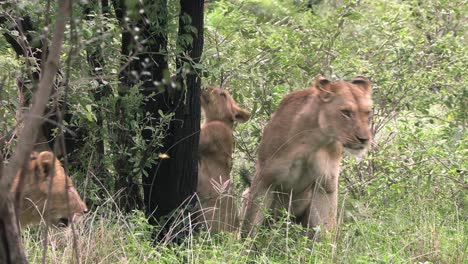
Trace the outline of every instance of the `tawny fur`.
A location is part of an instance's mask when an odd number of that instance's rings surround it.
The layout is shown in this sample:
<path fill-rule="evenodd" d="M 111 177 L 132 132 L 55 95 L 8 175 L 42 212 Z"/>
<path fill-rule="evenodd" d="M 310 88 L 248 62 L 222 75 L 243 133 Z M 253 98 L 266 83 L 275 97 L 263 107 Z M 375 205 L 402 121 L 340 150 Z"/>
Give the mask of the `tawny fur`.
<path fill-rule="evenodd" d="M 263 222 L 262 206 L 273 210 L 274 215 L 281 208 L 286 208 L 295 216 L 297 221 L 308 227 L 315 227 L 320 226 L 327 231 L 336 224 L 337 209 L 339 168 L 343 148 L 348 149 L 351 153 L 359 155 L 367 150 L 372 137 L 370 127 L 371 105 L 371 86 L 369 81 L 362 77 L 357 77 L 351 82 L 338 81 L 333 83 L 318 75 L 314 87 L 291 93 L 284 98 L 269 122 L 264 129 L 259 151 L 255 174 L 252 179 L 252 186 L 243 193 L 244 200 L 242 212 L 244 220 L 242 226 L 243 234 L 255 234 L 255 228 Z"/>
<path fill-rule="evenodd" d="M 26 169 L 18 173 L 14 180 L 11 191 L 12 195 L 20 195 L 19 221 L 22 226 L 39 223 L 43 220 L 49 224 L 58 226 L 59 224 L 66 225 L 76 217 L 82 215 L 87 211 L 87 207 L 77 192 L 70 177 L 66 175 L 63 167 L 58 159 L 56 159 L 53 153 L 49 151 L 44 151 L 39 153 L 35 152 L 31 153 L 31 158 Z M 66 184 L 68 184 L 68 195 L 69 207 L 66 201 Z M 46 214 L 46 202 L 49 203 L 49 210 Z M 49 194 L 49 187 L 52 178 L 52 189 Z M 19 183 L 21 178 L 22 184 Z"/>
<path fill-rule="evenodd" d="M 237 230 L 238 222 L 238 214 L 233 195 L 233 184 L 230 175 L 232 164 L 233 140 L 233 128 L 234 122 L 245 122 L 250 118 L 250 114 L 239 107 L 228 92 L 224 89 L 211 87 L 202 92 L 201 102 L 203 111 L 205 118 L 201 128 L 199 151 L 200 155 L 197 191 L 201 204 L 203 214 L 202 215 L 207 224 L 208 229 L 212 232 L 229 231 Z"/>

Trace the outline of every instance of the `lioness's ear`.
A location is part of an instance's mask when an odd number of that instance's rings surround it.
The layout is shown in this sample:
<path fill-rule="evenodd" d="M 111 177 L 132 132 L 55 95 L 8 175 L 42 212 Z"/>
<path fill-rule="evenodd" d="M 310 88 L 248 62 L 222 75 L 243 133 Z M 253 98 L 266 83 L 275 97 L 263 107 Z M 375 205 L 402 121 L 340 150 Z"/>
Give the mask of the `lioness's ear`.
<path fill-rule="evenodd" d="M 244 123 L 250 119 L 251 114 L 245 110 L 240 108 L 237 108 L 235 112 L 234 117 L 237 122 Z"/>
<path fill-rule="evenodd" d="M 319 95 L 320 99 L 324 102 L 329 102 L 331 101 L 333 97 L 333 93 L 331 91 L 331 82 L 327 79 L 322 76 L 320 74 L 316 76 L 315 81 L 315 86 L 319 91 L 320 92 Z"/>
<path fill-rule="evenodd" d="M 372 92 L 371 85 L 370 81 L 366 78 L 362 76 L 357 76 L 350 82 L 360 87 L 363 91 L 367 93 L 371 93 Z"/>
<path fill-rule="evenodd" d="M 46 177 L 48 176 L 50 172 L 53 168 L 53 165 L 55 157 L 53 153 L 49 151 L 42 151 L 44 152 L 39 153 L 37 157 L 37 163 L 40 169 Z"/>

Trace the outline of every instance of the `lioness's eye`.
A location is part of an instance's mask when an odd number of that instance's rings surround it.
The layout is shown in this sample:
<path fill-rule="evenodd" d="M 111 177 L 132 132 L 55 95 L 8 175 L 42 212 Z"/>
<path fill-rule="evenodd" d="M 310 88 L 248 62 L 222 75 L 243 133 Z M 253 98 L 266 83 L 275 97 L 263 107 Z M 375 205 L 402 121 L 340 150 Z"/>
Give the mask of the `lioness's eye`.
<path fill-rule="evenodd" d="M 221 91 L 220 96 L 225 97 L 226 97 L 226 93 L 222 92 Z"/>
<path fill-rule="evenodd" d="M 342 115 L 347 118 L 351 118 L 352 116 L 352 112 L 349 110 L 341 110 Z"/>

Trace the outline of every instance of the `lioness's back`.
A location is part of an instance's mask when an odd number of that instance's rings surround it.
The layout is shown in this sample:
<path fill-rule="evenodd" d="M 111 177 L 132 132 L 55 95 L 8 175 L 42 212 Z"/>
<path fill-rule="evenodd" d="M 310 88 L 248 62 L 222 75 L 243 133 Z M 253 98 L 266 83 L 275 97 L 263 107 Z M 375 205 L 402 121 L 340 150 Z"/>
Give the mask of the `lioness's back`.
<path fill-rule="evenodd" d="M 280 151 L 288 146 L 288 141 L 293 140 L 295 135 L 289 132 L 294 131 L 291 125 L 298 114 L 304 107 L 304 105 L 309 104 L 313 101 L 316 93 L 313 87 L 289 93 L 280 103 L 277 109 L 273 114 L 270 120 L 264 129 L 261 142 L 259 148 L 258 162 L 261 163 L 265 162 L 274 155 L 278 155 Z"/>

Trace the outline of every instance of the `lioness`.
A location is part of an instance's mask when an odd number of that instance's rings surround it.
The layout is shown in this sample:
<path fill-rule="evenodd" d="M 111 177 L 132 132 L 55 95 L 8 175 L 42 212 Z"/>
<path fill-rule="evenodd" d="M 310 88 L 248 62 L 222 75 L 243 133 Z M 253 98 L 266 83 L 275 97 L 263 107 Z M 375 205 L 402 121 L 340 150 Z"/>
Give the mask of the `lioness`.
<path fill-rule="evenodd" d="M 35 152 L 32 153 L 29 163 L 24 171 L 19 171 L 14 181 L 10 192 L 14 195 L 20 194 L 20 199 L 19 220 L 22 226 L 39 223 L 43 219 L 49 224 L 57 226 L 67 226 L 72 219 L 87 212 L 87 208 L 74 187 L 71 178 L 65 175 L 65 171 L 60 162 L 51 151 L 44 151 L 39 153 Z M 69 207 L 67 204 L 67 199 L 65 195 L 67 194 L 66 185 L 68 183 L 68 197 Z M 49 192 L 50 181 L 52 178 L 52 190 Z M 49 203 L 48 213 L 46 213 L 47 203 Z M 20 179 L 24 182 L 20 185 Z"/>
<path fill-rule="evenodd" d="M 259 151 L 255 174 L 250 189 L 243 193 L 248 197 L 244 204 L 243 212 L 245 216 L 242 226 L 243 233 L 254 232 L 255 227 L 262 223 L 264 218 L 257 202 L 263 202 L 264 207 L 276 209 L 283 208 L 290 209 L 291 214 L 295 216 L 297 221 L 308 227 L 322 226 L 326 230 L 332 228 L 336 224 L 339 167 L 343 148 L 352 154 L 359 155 L 366 151 L 372 138 L 370 126 L 372 112 L 371 107 L 371 83 L 363 77 L 359 76 L 350 82 L 341 81 L 331 82 L 319 75 L 315 81 L 315 87 L 291 93 L 284 98 L 269 122 L 264 129 Z"/>
<path fill-rule="evenodd" d="M 232 163 L 233 141 L 233 126 L 235 121 L 245 123 L 250 117 L 250 113 L 240 108 L 236 103 L 232 97 L 225 89 L 210 87 L 202 92 L 201 103 L 205 119 L 201 127 L 200 141 L 199 146 L 199 167 L 197 193 L 200 199 L 202 210 L 202 215 L 208 227 L 211 232 L 228 231 L 233 231 L 237 229 L 238 223 L 237 207 L 235 206 L 235 202 L 230 174 Z"/>

